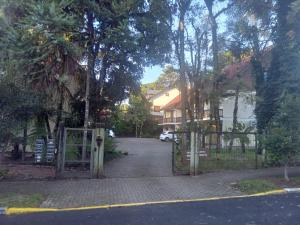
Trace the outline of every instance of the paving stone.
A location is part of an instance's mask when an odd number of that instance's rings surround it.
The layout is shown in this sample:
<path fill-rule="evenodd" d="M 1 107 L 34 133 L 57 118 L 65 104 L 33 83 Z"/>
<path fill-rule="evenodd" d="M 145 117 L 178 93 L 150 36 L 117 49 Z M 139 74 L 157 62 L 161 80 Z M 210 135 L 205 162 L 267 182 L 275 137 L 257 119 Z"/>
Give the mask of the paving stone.
<path fill-rule="evenodd" d="M 279 168 L 274 168 L 254 170 L 232 171 L 226 171 L 215 173 L 208 173 L 193 177 L 187 176 L 172 176 L 169 157 L 169 143 L 161 143 L 156 140 L 129 140 L 123 139 L 123 148 L 130 150 L 129 158 L 116 159 L 106 166 L 106 170 L 112 169 L 107 172 L 109 178 L 103 179 L 86 179 L 39 181 L 18 181 L 12 182 L 0 181 L 0 193 L 16 192 L 17 193 L 38 193 L 45 194 L 48 198 L 42 203 L 41 207 L 53 207 L 57 208 L 76 207 L 107 204 L 130 203 L 171 200 L 201 198 L 240 195 L 241 193 L 230 186 L 230 184 L 242 179 L 258 178 L 268 176 L 277 176 L 282 175 L 283 169 Z M 300 167 L 290 168 L 290 174 L 300 174 Z M 130 154 L 137 154 L 136 158 L 130 158 Z M 139 163 L 134 162 L 137 157 L 139 159 Z M 153 149 L 152 155 L 148 153 Z M 143 166 L 147 163 L 147 167 Z"/>

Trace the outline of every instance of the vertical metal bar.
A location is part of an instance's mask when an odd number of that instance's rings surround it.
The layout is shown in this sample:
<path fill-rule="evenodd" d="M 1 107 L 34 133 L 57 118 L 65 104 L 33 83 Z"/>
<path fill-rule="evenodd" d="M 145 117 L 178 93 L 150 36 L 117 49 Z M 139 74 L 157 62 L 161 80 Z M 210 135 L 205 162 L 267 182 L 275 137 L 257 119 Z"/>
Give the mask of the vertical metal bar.
<path fill-rule="evenodd" d="M 60 123 L 59 126 L 59 130 L 57 147 L 58 152 L 57 153 L 56 171 L 56 175 L 59 176 L 61 175 L 62 171 L 63 164 L 62 163 L 63 146 L 64 131 L 64 127 L 63 123 Z"/>
<path fill-rule="evenodd" d="M 99 177 L 104 177 L 104 151 L 105 135 L 105 130 L 106 129 L 102 128 L 100 130 L 100 136 L 102 137 L 102 141 L 99 151 L 100 149 L 98 161 L 99 163 L 99 173 L 98 177 L 101 178 Z"/>
<path fill-rule="evenodd" d="M 258 151 L 257 138 L 257 134 L 255 134 L 255 168 L 258 169 Z"/>
<path fill-rule="evenodd" d="M 195 175 L 199 174 L 198 173 L 199 164 L 199 160 L 200 156 L 199 157 L 200 151 L 200 145 L 199 138 L 199 134 L 198 130 L 196 130 L 195 135 Z"/>
<path fill-rule="evenodd" d="M 95 132 L 96 132 L 94 128 L 92 131 L 92 140 L 91 147 L 90 162 L 90 176 L 92 179 L 93 175 L 94 165 L 95 153 L 96 143 Z"/>
<path fill-rule="evenodd" d="M 175 158 L 174 160 L 175 154 L 174 155 L 175 145 L 175 138 L 174 140 L 175 136 L 173 132 L 172 137 L 172 141 L 173 139 L 172 144 L 172 172 L 174 175 L 175 171 L 175 167 L 174 169 L 175 163 Z"/>
<path fill-rule="evenodd" d="M 65 168 L 65 160 L 66 148 L 67 134 L 67 130 L 69 129 L 65 128 L 64 130 L 63 145 L 62 161 L 62 173 L 64 172 Z"/>

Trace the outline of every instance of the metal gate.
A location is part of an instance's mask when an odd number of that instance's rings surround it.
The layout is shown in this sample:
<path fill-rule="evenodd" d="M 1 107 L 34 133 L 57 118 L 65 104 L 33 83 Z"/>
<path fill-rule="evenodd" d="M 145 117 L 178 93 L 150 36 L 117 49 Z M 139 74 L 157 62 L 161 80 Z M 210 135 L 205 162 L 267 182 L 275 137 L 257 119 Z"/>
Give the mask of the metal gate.
<path fill-rule="evenodd" d="M 190 166 L 190 160 L 189 156 L 190 150 L 190 132 L 186 131 L 186 132 L 182 131 L 180 132 L 175 132 L 173 133 L 172 144 L 172 168 L 173 174 L 178 175 L 187 175 L 189 174 Z"/>
<path fill-rule="evenodd" d="M 210 132 L 202 133 L 192 132 L 186 131 L 188 132 L 175 132 L 173 140 L 173 172 L 176 174 L 194 174 L 213 171 L 226 170 L 258 168 L 264 165 L 265 156 L 263 154 L 259 154 L 257 148 L 257 134 L 255 133 Z"/>
<path fill-rule="evenodd" d="M 78 177 L 91 177 L 92 170 L 93 164 L 93 150 L 95 147 L 95 129 L 71 128 L 64 128 L 63 136 L 62 167 L 62 172 L 63 176 Z M 84 135 L 85 131 L 87 138 L 86 143 L 83 143 Z"/>

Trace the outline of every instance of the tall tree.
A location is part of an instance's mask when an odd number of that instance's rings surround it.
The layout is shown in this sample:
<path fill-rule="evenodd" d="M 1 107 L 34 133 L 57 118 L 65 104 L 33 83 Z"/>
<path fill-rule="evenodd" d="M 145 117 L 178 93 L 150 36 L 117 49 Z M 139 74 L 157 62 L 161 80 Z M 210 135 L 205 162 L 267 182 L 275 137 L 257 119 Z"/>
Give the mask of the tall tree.
<path fill-rule="evenodd" d="M 244 38 L 243 44 L 251 50 L 251 57 L 252 71 L 255 82 L 256 98 L 255 111 L 257 123 L 256 122 L 257 131 L 260 137 L 262 136 L 266 127 L 267 121 L 268 118 L 264 116 L 268 110 L 265 106 L 264 95 L 266 82 L 265 79 L 266 72 L 268 69 L 271 56 L 270 52 L 271 50 L 270 46 L 274 33 L 275 20 L 274 15 L 275 6 L 273 1 L 257 1 L 249 0 L 251 1 L 240 0 L 238 1 L 231 1 L 234 3 L 234 7 L 230 11 L 231 19 L 229 19 L 229 29 L 234 35 L 238 35 Z M 258 143 L 259 152 L 262 152 L 262 143 L 260 140 Z"/>
<path fill-rule="evenodd" d="M 230 3 L 225 7 L 216 13 L 214 13 L 214 6 L 217 1 L 218 0 L 204 0 L 206 7 L 207 8 L 210 21 L 212 41 L 212 45 L 213 65 L 213 89 L 211 95 L 210 101 L 210 105 L 211 121 L 213 117 L 214 119 L 216 130 L 217 133 L 221 132 L 221 123 L 219 111 L 219 96 L 218 92 L 219 88 L 219 77 L 220 73 L 219 62 L 219 57 L 218 34 L 218 29 L 217 18 L 221 15 L 227 10 L 232 7 L 232 4 Z M 221 143 L 219 134 L 217 134 L 217 149 L 220 149 L 220 145 Z"/>
<path fill-rule="evenodd" d="M 169 24 L 170 12 L 167 0 L 161 1 L 130 0 L 124 1 L 115 1 L 91 1 L 81 2 L 77 7 L 82 9 L 83 21 L 82 36 L 85 41 L 87 49 L 86 54 L 86 60 L 88 63 L 88 70 L 86 82 L 85 98 L 85 119 L 84 126 L 86 129 L 89 116 L 89 103 L 94 95 L 94 102 L 103 102 L 108 96 L 115 97 L 110 92 L 114 91 L 118 93 L 115 99 L 110 99 L 104 101 L 112 103 L 116 100 L 119 101 L 126 98 L 131 89 L 137 89 L 139 80 L 140 80 L 144 66 L 165 61 L 167 55 L 170 49 L 169 38 Z M 92 119 L 97 122 L 100 119 L 96 117 Z M 91 96 L 90 90 L 93 90 L 95 94 Z"/>
<path fill-rule="evenodd" d="M 138 137 L 142 137 L 143 132 L 143 128 L 144 124 L 148 118 L 149 116 L 150 109 L 150 105 L 148 101 L 141 95 L 131 95 L 129 99 L 129 104 L 128 113 L 130 121 L 132 121 L 135 126 L 135 136 Z"/>

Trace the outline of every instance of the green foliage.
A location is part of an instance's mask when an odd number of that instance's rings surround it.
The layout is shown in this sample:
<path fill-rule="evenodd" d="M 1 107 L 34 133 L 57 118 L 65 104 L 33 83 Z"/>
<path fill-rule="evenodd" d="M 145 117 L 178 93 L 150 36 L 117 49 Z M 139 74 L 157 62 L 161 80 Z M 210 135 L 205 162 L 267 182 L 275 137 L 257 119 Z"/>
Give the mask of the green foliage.
<path fill-rule="evenodd" d="M 22 129 L 26 119 L 31 117 L 40 110 L 43 104 L 41 100 L 41 96 L 34 91 L 26 89 L 22 89 L 12 82 L 8 81 L 5 79 L 0 79 L 0 106 L 1 110 L 0 115 L 0 142 L 6 142 L 13 141 L 14 137 L 20 136 L 21 129 Z"/>
<path fill-rule="evenodd" d="M 120 118 L 118 118 L 114 123 L 114 130 L 117 136 L 134 136 L 135 134 L 135 127 L 133 123 L 131 121 Z"/>
<path fill-rule="evenodd" d="M 270 124 L 268 133 L 265 139 L 265 147 L 267 151 L 270 162 L 271 163 L 276 165 L 289 164 L 297 154 L 300 154 L 300 101 L 300 97 L 296 96 L 286 95 L 283 99 L 277 114 Z"/>
<path fill-rule="evenodd" d="M 266 192 L 271 191 L 278 189 L 276 185 L 275 185 L 269 181 L 264 180 L 260 180 L 256 179 L 258 180 L 245 180 L 238 182 L 238 184 L 234 186 L 237 188 L 242 192 L 248 194 L 254 194 Z"/>
<path fill-rule="evenodd" d="M 250 143 L 249 134 L 251 132 L 254 130 L 254 126 L 252 125 L 247 125 L 243 123 L 239 122 L 236 125 L 236 129 L 234 132 L 232 128 L 230 128 L 229 127 L 228 132 L 233 132 L 231 133 L 225 133 L 224 136 L 224 141 L 227 142 L 231 140 L 232 138 L 234 139 L 238 139 L 241 144 L 241 145 L 244 149 L 245 145 L 246 145 Z"/>
<path fill-rule="evenodd" d="M 160 74 L 160 75 L 156 81 L 155 80 L 156 88 L 159 90 L 164 90 L 169 88 L 173 88 L 177 86 L 178 86 L 179 79 L 179 75 L 177 70 L 175 70 L 173 66 L 169 65 L 167 65 L 164 69 L 162 74 Z"/>
<path fill-rule="evenodd" d="M 107 136 L 105 137 L 104 148 L 104 161 L 106 162 L 112 160 L 121 156 L 122 155 L 121 151 L 117 151 L 117 145 L 115 140 L 114 139 Z"/>
<path fill-rule="evenodd" d="M 129 106 L 127 115 L 130 121 L 135 125 L 135 129 L 136 137 L 140 137 L 142 136 L 143 128 L 145 122 L 150 115 L 150 105 L 148 101 L 141 95 L 137 96 L 133 95 L 129 97 Z"/>

